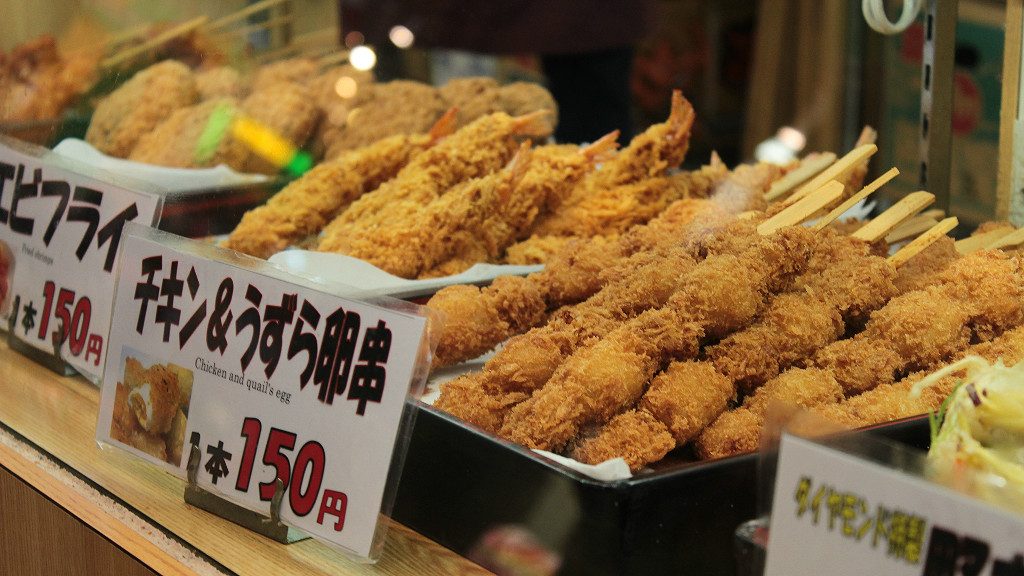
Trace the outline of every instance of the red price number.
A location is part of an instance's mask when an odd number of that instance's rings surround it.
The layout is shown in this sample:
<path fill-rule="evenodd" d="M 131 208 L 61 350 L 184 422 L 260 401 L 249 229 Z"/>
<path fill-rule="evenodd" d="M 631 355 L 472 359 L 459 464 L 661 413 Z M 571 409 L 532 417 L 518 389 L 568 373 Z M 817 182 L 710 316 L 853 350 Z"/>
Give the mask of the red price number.
<path fill-rule="evenodd" d="M 39 325 L 38 338 L 46 342 L 51 316 L 55 317 L 63 331 L 62 339 L 67 338 L 71 354 L 78 358 L 88 343 L 87 359 L 94 354 L 97 366 L 103 344 L 103 336 L 89 333 L 92 307 L 90 299 L 86 295 L 76 299 L 76 292 L 67 288 L 57 290 L 53 281 L 47 281 L 44 285 L 44 304 Z"/>
<path fill-rule="evenodd" d="M 347 497 L 343 492 L 322 488 L 326 457 L 323 446 L 317 441 L 308 441 L 295 452 L 298 436 L 294 433 L 271 427 L 263 446 L 262 463 L 275 469 L 275 476 L 269 482 L 259 482 L 259 495 L 261 500 L 270 502 L 275 492 L 277 479 L 281 480 L 287 493 L 289 505 L 296 516 L 305 517 L 318 506 L 317 523 L 322 525 L 327 517 L 333 524 L 334 530 L 340 532 L 344 525 Z M 241 436 L 246 440 L 235 488 L 245 494 L 249 491 L 253 470 L 260 444 L 263 426 L 259 419 L 250 417 L 243 421 Z M 294 463 L 289 456 L 294 452 Z"/>

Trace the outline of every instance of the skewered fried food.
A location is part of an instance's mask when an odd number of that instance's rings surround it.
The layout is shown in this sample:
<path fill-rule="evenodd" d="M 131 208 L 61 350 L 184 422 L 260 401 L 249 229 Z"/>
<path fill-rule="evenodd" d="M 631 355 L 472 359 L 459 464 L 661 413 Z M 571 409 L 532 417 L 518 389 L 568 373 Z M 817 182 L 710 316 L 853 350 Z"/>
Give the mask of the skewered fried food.
<path fill-rule="evenodd" d="M 176 110 L 193 104 L 198 97 L 194 78 L 191 72 L 183 63 L 167 60 L 144 69 L 101 101 L 97 106 L 86 134 L 86 140 L 102 152 L 110 155 L 124 158 L 129 155 L 141 137 L 151 131 Z"/>
<path fill-rule="evenodd" d="M 394 177 L 411 159 L 435 144 L 452 130 L 451 116 L 446 116 L 429 134 L 417 136 L 395 136 L 381 140 L 365 148 L 351 152 L 335 160 L 323 162 L 279 192 L 264 205 L 247 212 L 224 246 L 261 258 L 266 258 L 307 236 L 318 233 L 323 227 L 360 196 Z"/>
<path fill-rule="evenodd" d="M 1022 299 L 1024 284 L 1019 262 L 996 252 L 981 252 L 958 260 L 938 277 L 939 284 L 896 297 L 874 314 L 865 331 L 848 340 L 841 340 L 821 350 L 814 358 L 814 363 L 838 383 L 845 396 L 853 396 L 881 387 L 883 398 L 900 376 L 914 370 L 929 370 L 962 353 L 972 338 L 984 341 L 1024 322 L 1024 305 Z M 697 453 L 703 457 L 719 457 L 757 448 L 761 432 L 761 420 L 744 413 L 737 415 L 727 412 L 706 429 L 696 441 Z M 774 393 L 766 390 L 784 374 L 759 389 L 750 398 L 764 397 Z M 842 398 L 837 399 L 817 404 L 835 404 Z"/>
<path fill-rule="evenodd" d="M 707 351 L 710 360 L 702 370 L 692 368 L 671 374 L 664 373 L 653 380 L 635 412 L 648 412 L 641 425 L 672 432 L 675 442 L 670 445 L 635 443 L 639 438 L 634 429 L 639 417 L 629 412 L 617 416 L 577 448 L 574 457 L 588 463 L 596 463 L 617 455 L 623 455 L 633 470 L 660 459 L 671 449 L 687 442 L 725 411 L 728 402 L 735 394 L 737 384 L 751 388 L 751 373 L 761 377 L 757 385 L 844 334 L 846 320 L 881 306 L 893 292 L 892 281 L 895 271 L 882 258 L 872 257 L 867 243 L 840 236 L 826 229 L 818 239 L 806 270 L 794 281 L 795 290 L 777 296 L 759 320 L 745 329 L 735 333 Z M 674 403 L 657 400 L 658 410 L 648 410 L 648 398 L 653 395 L 658 400 L 669 394 L 676 397 L 690 396 L 700 398 L 703 402 L 680 401 Z"/>
<path fill-rule="evenodd" d="M 987 340 L 1024 320 L 1024 278 L 1020 270 L 1020 263 L 999 252 L 978 252 L 952 263 L 937 279 L 939 284 L 896 297 L 873 315 L 864 332 L 825 348 L 815 356 L 814 364 L 832 371 L 849 396 L 881 385 L 893 382 L 908 371 L 927 369 L 967 347 L 971 339 Z M 877 366 L 866 366 L 862 358 L 876 358 L 887 359 Z"/>
<path fill-rule="evenodd" d="M 346 253 L 352 240 L 362 235 L 372 235 L 374 229 L 382 223 L 410 217 L 422 206 L 437 198 L 460 182 L 483 176 L 500 168 L 508 162 L 517 148 L 515 136 L 544 136 L 536 132 L 546 130 L 544 124 L 538 124 L 538 116 L 512 118 L 502 112 L 481 118 L 459 130 L 410 162 L 396 177 L 372 192 L 364 195 L 327 226 L 317 250 Z"/>
<path fill-rule="evenodd" d="M 637 470 L 649 463 L 657 461 L 678 445 L 684 445 L 723 412 L 735 395 L 735 389 L 731 381 L 719 373 L 708 362 L 675 362 L 653 380 L 637 407 L 615 416 L 593 437 L 585 439 L 574 448 L 572 457 L 582 462 L 595 464 L 616 457 L 623 457 L 632 470 Z"/>
<path fill-rule="evenodd" d="M 426 305 L 446 314 L 452 329 L 444 329 L 435 355 L 435 366 L 443 366 L 472 358 L 489 350 L 506 339 L 532 326 L 522 318 L 508 317 L 507 313 L 523 309 L 531 311 L 530 319 L 542 320 L 532 311 L 556 308 L 584 300 L 599 291 L 607 279 L 615 276 L 602 274 L 614 268 L 633 254 L 680 241 L 685 237 L 687 226 L 699 215 L 714 221 L 714 214 L 728 215 L 732 210 L 741 211 L 746 209 L 743 199 L 759 198 L 778 174 L 778 169 L 767 165 L 740 166 L 716 187 L 711 199 L 678 201 L 646 225 L 635 227 L 615 240 L 598 237 L 587 240 L 573 240 L 560 252 L 548 260 L 544 271 L 529 275 L 524 283 L 499 284 L 484 288 L 470 287 L 448 287 L 438 292 Z M 521 302 L 530 297 L 540 298 L 529 306 L 507 307 L 502 304 L 509 301 Z M 477 321 L 486 318 L 498 319 L 485 325 Z M 628 272 L 620 271 L 616 275 L 620 277 Z"/>
<path fill-rule="evenodd" d="M 758 450 L 765 415 L 772 402 L 780 402 L 805 408 L 809 408 L 839 401 L 843 396 L 843 390 L 830 371 L 819 369 L 792 369 L 771 380 L 746 399 L 742 407 L 722 414 L 698 436 L 694 444 L 697 454 L 704 459 L 718 458 L 734 454 Z"/>
<path fill-rule="evenodd" d="M 500 208 L 515 191 L 531 163 L 532 155 L 527 143 L 506 169 L 461 183 L 407 218 L 400 218 L 378 228 L 371 234 L 351 239 L 346 253 L 375 265 L 379 268 L 401 277 L 413 278 L 453 256 L 453 252 L 480 232 L 485 222 L 484 213 Z"/>
<path fill-rule="evenodd" d="M 721 337 L 749 323 L 766 305 L 767 295 L 779 290 L 806 265 L 813 239 L 811 233 L 801 228 L 787 228 L 761 240 L 738 256 L 726 255 L 709 257 L 689 273 L 685 287 L 672 295 L 665 307 L 645 312 L 618 327 L 595 344 L 576 353 L 561 366 L 543 388 L 508 412 L 500 432 L 503 437 L 532 448 L 557 449 L 576 436 L 582 425 L 603 423 L 639 399 L 646 384 L 667 359 L 691 358 L 698 352 L 701 339 Z"/>
<path fill-rule="evenodd" d="M 508 246 L 525 234 L 540 215 L 556 210 L 583 176 L 592 169 L 595 162 L 613 151 L 616 146 L 617 131 L 584 148 L 562 145 L 541 146 L 532 151 L 533 158 L 522 179 L 511 193 L 492 203 L 475 201 L 480 218 L 464 222 L 461 234 L 447 240 L 451 257 L 420 272 L 419 277 L 436 275 L 440 272 L 458 274 L 478 262 L 498 260 Z M 450 193 L 438 200 L 443 202 Z M 433 204 L 427 210 L 433 209 Z"/>
<path fill-rule="evenodd" d="M 853 428 L 878 424 L 915 416 L 937 410 L 945 398 L 961 380 L 963 374 L 951 374 L 932 386 L 924 389 L 919 396 L 912 396 L 911 391 L 917 382 L 926 376 L 929 372 L 917 372 L 893 384 L 885 384 L 835 404 L 829 404 L 816 407 L 811 412 L 824 420 Z M 960 357 L 975 355 L 992 362 L 1000 359 L 1008 366 L 1024 360 L 1024 328 L 1019 327 L 1008 331 L 992 340 L 971 346 Z"/>

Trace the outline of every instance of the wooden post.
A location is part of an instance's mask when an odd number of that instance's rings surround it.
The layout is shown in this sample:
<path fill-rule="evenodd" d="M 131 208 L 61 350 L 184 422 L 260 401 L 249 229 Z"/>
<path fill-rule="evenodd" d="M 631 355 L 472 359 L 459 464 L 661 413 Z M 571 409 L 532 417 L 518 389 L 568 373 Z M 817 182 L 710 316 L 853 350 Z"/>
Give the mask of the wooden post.
<path fill-rule="evenodd" d="M 1021 171 L 1017 166 L 1019 159 L 1024 158 L 1024 154 L 1018 153 L 1018 149 L 1024 148 L 1024 139 L 1019 128 L 1022 55 L 1022 39 L 1024 28 L 1024 0 L 1007 0 L 1003 66 L 999 140 L 999 156 L 998 160 L 996 216 L 998 220 L 1009 220 L 1018 226 L 1024 225 L 1024 202 L 1019 191 L 1023 188 Z"/>

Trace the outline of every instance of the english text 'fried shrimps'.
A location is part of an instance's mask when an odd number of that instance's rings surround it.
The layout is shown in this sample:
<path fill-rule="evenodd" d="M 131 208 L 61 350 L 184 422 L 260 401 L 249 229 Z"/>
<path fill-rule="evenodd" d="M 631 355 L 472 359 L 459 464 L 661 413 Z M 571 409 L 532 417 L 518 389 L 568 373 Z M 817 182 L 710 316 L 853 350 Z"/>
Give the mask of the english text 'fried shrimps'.
<path fill-rule="evenodd" d="M 427 135 L 397 136 L 386 138 L 364 148 L 352 151 L 334 160 L 324 162 L 279 192 L 266 204 L 248 212 L 227 240 L 226 247 L 264 259 L 307 237 L 318 233 L 341 212 L 362 195 L 394 177 L 412 159 L 451 133 L 455 111 L 450 111 Z"/>

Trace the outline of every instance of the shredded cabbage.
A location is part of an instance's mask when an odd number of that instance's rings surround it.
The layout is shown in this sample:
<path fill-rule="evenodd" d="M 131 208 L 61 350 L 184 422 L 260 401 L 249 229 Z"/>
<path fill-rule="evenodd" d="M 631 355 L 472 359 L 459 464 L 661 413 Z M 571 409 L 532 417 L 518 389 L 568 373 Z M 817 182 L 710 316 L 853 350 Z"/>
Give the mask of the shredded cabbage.
<path fill-rule="evenodd" d="M 1024 362 L 1008 367 L 1000 360 L 993 365 L 978 356 L 971 356 L 950 365 L 919 381 L 910 392 L 912 396 L 920 395 L 922 390 L 943 378 L 961 371 L 967 372 L 963 382 L 950 394 L 937 415 L 933 415 L 932 443 L 928 454 L 929 466 L 938 479 L 990 501 L 1024 511 Z"/>

